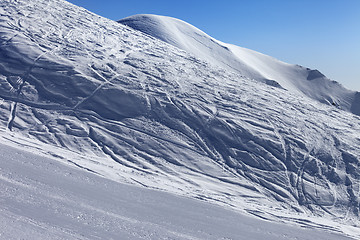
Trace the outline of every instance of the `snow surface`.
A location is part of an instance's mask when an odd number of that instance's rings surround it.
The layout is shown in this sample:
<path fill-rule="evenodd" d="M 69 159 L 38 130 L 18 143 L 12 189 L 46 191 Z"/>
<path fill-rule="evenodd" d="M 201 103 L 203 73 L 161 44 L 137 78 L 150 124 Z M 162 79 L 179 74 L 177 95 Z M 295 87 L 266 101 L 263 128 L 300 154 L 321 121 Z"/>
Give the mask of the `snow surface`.
<path fill-rule="evenodd" d="M 297 65 L 288 64 L 260 53 L 244 48 L 218 41 L 190 24 L 174 18 L 154 15 L 145 14 L 132 16 L 118 21 L 119 22 L 150 35 L 188 52 L 199 58 L 229 70 L 238 72 L 244 76 L 253 79 L 264 82 L 270 85 L 284 88 L 290 91 L 310 97 L 323 103 L 336 105 L 341 108 L 359 115 L 359 111 L 353 109 L 360 107 L 360 100 L 355 96 L 356 92 L 348 90 L 338 83 L 330 80 L 317 70 L 313 70 Z M 236 30 L 241 31 L 241 28 Z"/>
<path fill-rule="evenodd" d="M 88 172 L 79 170 L 49 158 L 42 157 L 0 144 L 1 157 L 0 188 L 1 193 L 0 202 L 0 239 L 132 239 L 244 239 L 263 240 L 316 239 L 333 240 L 348 239 L 346 237 L 317 230 L 306 229 L 269 222 L 240 214 L 218 206 L 161 192 L 123 184 L 111 181 Z"/>
<path fill-rule="evenodd" d="M 112 180 L 165 191 L 218 204 L 265 219 L 332 231 L 359 238 L 360 154 L 360 117 L 334 106 L 322 104 L 296 91 L 283 89 L 270 80 L 263 82 L 222 65 L 210 63 L 206 52 L 204 58 L 124 25 L 101 17 L 61 0 L 41 0 L 25 1 L 0 1 L 0 135 L 4 144 L 22 148 L 39 155 L 49 156 Z M 308 82 L 325 81 L 317 71 L 306 70 Z M 263 71 L 266 66 L 256 62 L 270 57 L 250 60 Z M 351 110 L 359 111 L 358 105 L 352 105 Z M 253 52 L 248 58 L 259 55 Z M 248 59 L 245 68 L 250 69 Z M 219 54 L 219 59 L 227 57 Z M 296 84 L 290 79 L 288 84 Z"/>

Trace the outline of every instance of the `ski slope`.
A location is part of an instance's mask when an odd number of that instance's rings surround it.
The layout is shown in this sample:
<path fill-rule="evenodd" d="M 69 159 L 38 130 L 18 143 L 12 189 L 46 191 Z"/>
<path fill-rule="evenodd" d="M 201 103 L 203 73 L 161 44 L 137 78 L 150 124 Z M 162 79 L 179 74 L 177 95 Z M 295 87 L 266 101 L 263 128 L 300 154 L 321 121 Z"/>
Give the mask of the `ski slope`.
<path fill-rule="evenodd" d="M 342 97 L 349 94 L 347 109 L 343 100 L 333 106 L 304 93 L 293 79 L 286 79 L 287 73 L 298 69 L 301 74 L 313 75 L 307 82 L 332 83 L 315 72 L 282 63 L 251 51 L 228 45 L 226 51 L 238 65 L 236 49 L 248 54 L 240 70 L 230 70 L 219 52 L 219 65 L 209 60 L 209 53 L 199 47 L 203 55 L 174 45 L 119 23 L 101 17 L 61 0 L 7 1 L 0 2 L 0 135 L 2 143 L 46 157 L 51 157 L 114 181 L 160 190 L 221 205 L 265 219 L 335 232 L 359 238 L 360 152 L 360 118 L 349 110 L 353 92 L 345 90 L 334 91 Z M 286 66 L 283 70 L 279 67 L 276 73 L 264 70 L 267 64 Z M 200 41 L 210 48 L 220 42 L 208 42 L 205 37 Z M 333 101 L 337 95 L 329 94 Z M 305 89 L 313 89 L 305 84 Z"/>
<path fill-rule="evenodd" d="M 42 157 L 7 146 L 0 145 L 2 156 L 0 179 L 1 200 L 0 213 L 0 239 L 127 239 L 131 240 L 140 239 L 252 239 L 286 240 L 293 239 L 313 239 L 340 240 L 348 238 L 339 235 L 269 222 L 240 214 L 218 206 L 166 193 L 118 183 L 85 171 L 80 170 L 52 159 Z"/>

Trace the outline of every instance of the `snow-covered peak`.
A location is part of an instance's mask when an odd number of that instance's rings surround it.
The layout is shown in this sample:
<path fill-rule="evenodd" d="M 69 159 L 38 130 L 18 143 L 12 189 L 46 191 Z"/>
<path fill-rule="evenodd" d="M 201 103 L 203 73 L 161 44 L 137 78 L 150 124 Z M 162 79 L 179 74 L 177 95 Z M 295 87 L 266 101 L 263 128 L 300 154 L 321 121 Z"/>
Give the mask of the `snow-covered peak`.
<path fill-rule="evenodd" d="M 188 40 L 189 36 L 195 36 L 202 37 L 204 41 L 198 43 L 205 46 L 209 45 L 207 42 L 208 39 L 212 39 L 207 34 L 195 27 L 181 20 L 175 18 L 169 17 L 150 14 L 141 14 L 125 18 L 118 21 L 124 24 L 129 25 L 134 28 L 164 41 L 172 44 L 182 48 L 192 48 L 196 46 L 190 44 L 194 43 Z"/>
<path fill-rule="evenodd" d="M 119 22 L 159 39 L 188 52 L 210 63 L 239 73 L 248 78 L 264 82 L 270 85 L 284 88 L 292 92 L 310 97 L 320 102 L 340 107 L 340 108 L 358 114 L 360 113 L 357 111 L 352 110 L 358 108 L 360 104 L 356 99 L 355 92 L 346 89 L 338 83 L 330 80 L 317 70 L 314 70 L 297 65 L 285 63 L 274 58 L 251 50 L 216 40 L 197 28 L 181 20 L 170 17 L 151 15 L 135 15 L 118 21 Z"/>

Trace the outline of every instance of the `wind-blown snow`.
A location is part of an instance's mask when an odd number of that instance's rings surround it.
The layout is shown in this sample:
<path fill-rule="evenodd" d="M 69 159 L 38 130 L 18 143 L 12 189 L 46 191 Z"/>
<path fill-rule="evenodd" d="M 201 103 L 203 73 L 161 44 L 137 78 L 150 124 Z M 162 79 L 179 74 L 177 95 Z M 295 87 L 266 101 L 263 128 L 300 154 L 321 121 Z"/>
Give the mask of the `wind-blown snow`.
<path fill-rule="evenodd" d="M 323 88 L 334 85 L 317 72 L 279 62 L 263 55 L 229 45 L 223 49 L 233 55 L 250 54 L 243 63 L 245 72 L 230 70 L 227 66 L 210 63 L 208 53 L 202 57 L 121 24 L 103 18 L 61 0 L 35 0 L 31 1 L 1 1 L 0 7 L 0 133 L 6 144 L 17 145 L 37 153 L 69 160 L 72 164 L 110 179 L 159 189 L 232 207 L 266 219 L 299 223 L 301 225 L 346 232 L 352 236 L 359 236 L 359 202 L 360 118 L 335 106 L 322 104 L 304 95 L 292 79 L 288 79 L 290 90 L 278 79 L 270 79 L 270 74 L 279 74 L 285 81 L 288 73 L 297 69 L 303 74 L 306 82 L 324 82 Z M 275 73 L 270 69 L 266 72 L 266 63 L 285 67 L 284 71 L 279 67 Z M 345 90 L 335 92 L 344 97 L 343 91 L 350 93 L 347 103 L 352 101 L 352 92 Z M 350 108 L 355 114 L 359 109 L 356 104 Z M 261 74 L 266 84 L 258 81 Z M 204 38 L 203 45 L 211 43 Z M 281 88 L 273 80 L 279 81 Z"/>
<path fill-rule="evenodd" d="M 238 72 L 244 76 L 253 79 L 264 82 L 270 85 L 284 88 L 292 92 L 303 94 L 323 103 L 336 105 L 341 108 L 359 115 L 358 111 L 354 111 L 355 106 L 359 107 L 360 103 L 355 96 L 356 92 L 348 90 L 338 83 L 330 80 L 317 70 L 313 70 L 297 65 L 288 64 L 260 53 L 244 48 L 221 42 L 209 36 L 205 33 L 191 25 L 180 20 L 168 17 L 153 15 L 136 15 L 120 20 L 119 22 L 150 35 L 188 52 L 199 58 L 232 71 Z"/>

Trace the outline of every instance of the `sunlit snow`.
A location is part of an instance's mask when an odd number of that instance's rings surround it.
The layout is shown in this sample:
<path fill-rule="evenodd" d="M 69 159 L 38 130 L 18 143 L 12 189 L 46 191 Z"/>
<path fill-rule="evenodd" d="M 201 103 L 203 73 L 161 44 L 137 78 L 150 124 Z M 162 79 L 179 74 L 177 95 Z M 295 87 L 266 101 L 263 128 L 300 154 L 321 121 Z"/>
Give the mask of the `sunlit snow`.
<path fill-rule="evenodd" d="M 3 144 L 49 158 L 38 158 L 26 154 L 11 165 L 15 181 L 21 182 L 18 192 L 10 190 L 0 200 L 9 199 L 6 205 L 0 205 L 0 223 L 5 226 L 11 220 L 11 234 L 21 227 L 38 234 L 41 226 L 49 230 L 48 236 L 55 234 L 77 237 L 84 221 L 64 233 L 62 219 L 74 219 L 75 213 L 95 214 L 104 220 L 103 225 L 95 227 L 103 234 L 109 231 L 108 224 L 118 220 L 120 205 L 112 213 L 111 206 L 116 206 L 115 198 L 86 207 L 92 192 L 96 201 L 103 195 L 113 197 L 108 190 L 99 191 L 102 180 L 111 183 L 117 193 L 128 190 L 137 194 L 145 194 L 158 203 L 162 193 L 148 192 L 147 187 L 194 199 L 187 203 L 204 209 L 207 205 L 193 200 L 197 199 L 219 205 L 213 210 L 222 216 L 229 214 L 221 211 L 233 211 L 273 221 L 336 232 L 348 236 L 359 237 L 360 145 L 360 94 L 346 89 L 316 71 L 285 63 L 252 51 L 216 41 L 185 22 L 151 15 L 144 19 L 163 20 L 164 24 L 154 28 L 151 21 L 143 21 L 141 26 L 164 31 L 173 39 L 162 39 L 148 32 L 143 33 L 128 26 L 101 17 L 61 0 L 38 0 L 26 1 L 6 0 L 0 2 L 0 135 Z M 161 234 L 153 236 L 187 238 L 186 234 L 203 239 L 211 239 L 208 235 L 214 233 L 225 238 L 223 230 L 215 229 L 216 221 L 205 221 L 204 233 L 194 232 L 196 228 L 180 218 L 180 225 L 171 225 L 178 236 L 165 229 L 167 220 L 176 222 L 177 218 L 161 213 L 163 223 L 152 226 L 157 217 L 141 227 L 151 239 L 151 233 Z M 64 185 L 59 185 L 59 192 L 46 196 L 41 204 L 23 213 L 16 210 L 16 194 L 20 194 L 19 203 L 23 208 L 39 200 L 37 189 L 43 193 L 47 183 L 52 192 L 56 192 L 52 166 L 57 167 Z M 34 174 L 44 171 L 46 179 L 30 182 L 26 193 L 26 172 L 22 165 L 28 155 L 32 162 L 41 162 Z M 80 206 L 68 206 L 70 216 L 61 215 L 51 223 L 37 211 L 41 208 L 48 208 L 50 216 L 57 213 L 53 206 L 67 205 L 72 201 L 79 202 Z M 13 187 L 5 170 L 15 157 L 2 145 L 2 152 L 9 154 L 0 164 L 0 182 L 3 189 Z M 123 198 L 130 210 L 141 217 L 133 221 L 142 221 L 145 216 L 136 211 L 137 205 L 130 202 L 137 198 Z M 73 169 L 76 178 L 66 177 L 69 166 L 57 164 L 54 159 L 81 169 L 87 173 Z M 165 195 L 166 207 L 175 207 L 169 202 L 174 198 L 181 202 L 184 198 Z M 95 190 L 90 190 L 89 182 L 82 182 L 83 177 L 97 181 Z M 146 211 L 156 215 L 156 204 L 152 202 Z M 166 28 L 167 24 L 178 24 L 182 31 L 173 33 L 174 27 Z M 128 230 L 136 235 L 141 233 L 132 224 Z M 119 183 L 137 185 L 143 188 L 126 187 Z M 85 188 L 86 196 L 81 196 L 77 189 Z M 33 221 L 40 223 L 35 227 L 28 226 Z M 79 193 L 69 197 L 68 191 Z M 244 217 L 231 212 L 240 220 Z M 23 216 L 25 221 L 15 221 Z M 204 212 L 199 216 L 206 217 Z"/>

